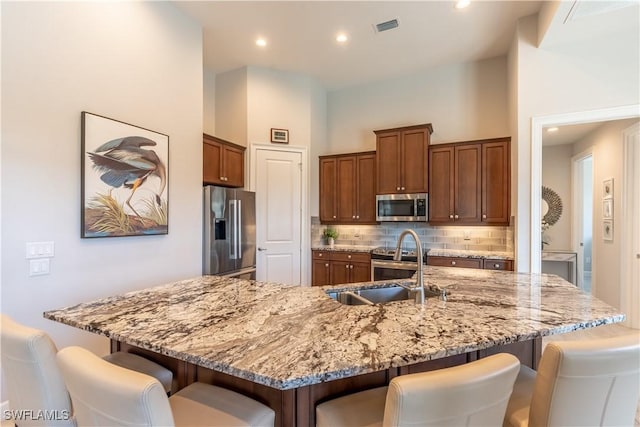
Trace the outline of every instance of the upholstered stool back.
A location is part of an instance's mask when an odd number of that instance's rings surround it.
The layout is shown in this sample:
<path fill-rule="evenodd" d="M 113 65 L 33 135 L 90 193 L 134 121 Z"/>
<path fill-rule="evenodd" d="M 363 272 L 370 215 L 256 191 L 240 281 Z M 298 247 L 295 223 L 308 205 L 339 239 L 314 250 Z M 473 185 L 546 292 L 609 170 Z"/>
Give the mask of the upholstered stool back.
<path fill-rule="evenodd" d="M 8 394 L 11 410 L 23 414 L 14 421 L 19 427 L 36 426 L 75 426 L 70 399 L 62 376 L 56 364 L 56 346 L 45 332 L 24 326 L 17 323 L 3 313 L 0 317 L 1 325 L 1 342 L 2 350 L 1 355 L 3 376 Z"/>

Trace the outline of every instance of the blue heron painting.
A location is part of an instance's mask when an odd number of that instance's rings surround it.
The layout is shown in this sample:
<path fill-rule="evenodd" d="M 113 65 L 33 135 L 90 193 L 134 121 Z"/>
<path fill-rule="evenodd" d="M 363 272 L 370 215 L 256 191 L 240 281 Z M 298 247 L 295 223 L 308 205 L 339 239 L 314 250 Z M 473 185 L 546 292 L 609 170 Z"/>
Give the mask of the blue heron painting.
<path fill-rule="evenodd" d="M 97 237 L 160 234 L 167 234 L 167 202 L 166 191 L 168 179 L 167 166 L 162 158 L 168 157 L 168 139 L 167 135 L 157 134 L 166 139 L 166 146 L 162 147 L 162 138 L 157 138 L 138 135 L 124 136 L 113 138 L 88 138 L 93 136 L 87 124 L 92 124 L 93 117 L 114 122 L 113 129 L 98 121 L 97 134 L 106 136 L 121 132 L 121 127 L 130 132 L 134 126 L 84 112 L 91 120 L 83 126 L 83 151 L 86 156 L 85 177 L 83 184 L 83 196 L 85 200 L 83 212 L 83 237 Z M 160 147 L 155 139 L 161 142 Z"/>

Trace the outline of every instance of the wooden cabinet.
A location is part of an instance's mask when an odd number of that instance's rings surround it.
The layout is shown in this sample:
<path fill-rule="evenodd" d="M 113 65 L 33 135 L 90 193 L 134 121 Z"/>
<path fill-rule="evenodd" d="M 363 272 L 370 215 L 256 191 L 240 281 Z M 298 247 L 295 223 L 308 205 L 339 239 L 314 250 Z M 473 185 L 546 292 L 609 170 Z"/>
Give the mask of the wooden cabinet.
<path fill-rule="evenodd" d="M 407 127 L 373 131 L 376 135 L 376 148 L 377 194 L 393 194 L 424 193 L 428 191 L 428 148 L 431 134 L 433 131 L 431 123 Z"/>
<path fill-rule="evenodd" d="M 369 253 L 363 253 L 340 251 L 320 251 L 314 250 L 312 253 L 312 285 L 316 286 L 362 282 L 366 282 L 371 280 L 371 261 Z"/>
<path fill-rule="evenodd" d="M 205 134 L 203 134 L 203 183 L 208 184 L 230 187 L 244 187 L 244 157 L 245 147 L 240 146 L 216 137 Z"/>
<path fill-rule="evenodd" d="M 510 155 L 509 148 L 510 138 L 495 139 L 429 146 L 429 224 L 454 224 L 508 225 L 510 217 Z"/>
<path fill-rule="evenodd" d="M 513 271 L 513 260 L 481 258 L 463 258 L 455 257 L 433 256 L 429 256 L 427 259 L 427 265 L 437 266 L 454 267 L 497 270 L 508 271 Z"/>
<path fill-rule="evenodd" d="M 376 152 L 365 152 L 341 155 L 321 156 L 319 168 L 320 172 L 320 198 L 319 203 L 320 219 L 321 223 L 350 223 L 371 224 L 376 222 L 375 207 L 375 166 Z"/>

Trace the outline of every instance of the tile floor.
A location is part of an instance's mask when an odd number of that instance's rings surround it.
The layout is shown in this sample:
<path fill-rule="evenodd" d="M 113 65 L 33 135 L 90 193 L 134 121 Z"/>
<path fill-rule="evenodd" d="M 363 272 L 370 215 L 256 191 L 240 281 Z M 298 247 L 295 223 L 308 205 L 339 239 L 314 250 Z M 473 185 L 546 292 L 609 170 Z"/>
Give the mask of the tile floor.
<path fill-rule="evenodd" d="M 560 335 L 554 335 L 549 337 L 543 338 L 543 350 L 544 352 L 544 347 L 548 342 L 555 341 L 580 340 L 587 339 L 595 339 L 619 336 L 629 334 L 638 334 L 639 330 L 628 328 L 618 324 L 611 324 L 568 333 Z M 634 427 L 640 427 L 640 400 L 637 408 Z"/>

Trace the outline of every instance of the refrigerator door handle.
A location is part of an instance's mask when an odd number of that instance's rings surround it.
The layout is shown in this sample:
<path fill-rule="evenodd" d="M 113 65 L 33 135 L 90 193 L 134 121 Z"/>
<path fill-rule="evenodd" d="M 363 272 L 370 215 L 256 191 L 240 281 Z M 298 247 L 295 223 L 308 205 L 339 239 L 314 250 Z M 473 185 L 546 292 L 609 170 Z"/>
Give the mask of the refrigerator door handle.
<path fill-rule="evenodd" d="M 237 259 L 237 241 L 238 225 L 237 204 L 238 200 L 229 200 L 229 215 L 231 224 L 230 237 L 230 259 Z"/>
<path fill-rule="evenodd" d="M 236 259 L 241 259 L 242 257 L 242 204 L 242 200 L 237 200 L 237 224 L 236 231 L 237 229 L 236 238 Z"/>

